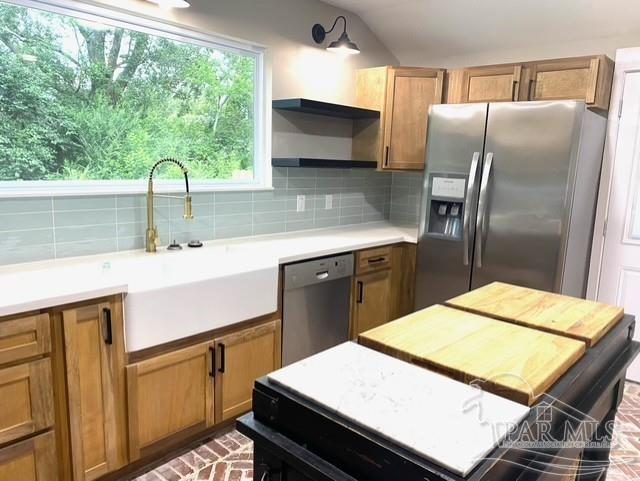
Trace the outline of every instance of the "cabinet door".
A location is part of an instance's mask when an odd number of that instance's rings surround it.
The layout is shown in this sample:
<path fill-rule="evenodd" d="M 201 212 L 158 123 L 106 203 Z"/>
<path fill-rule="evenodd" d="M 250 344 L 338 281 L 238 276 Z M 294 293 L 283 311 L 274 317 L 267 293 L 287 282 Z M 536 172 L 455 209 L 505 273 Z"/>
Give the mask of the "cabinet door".
<path fill-rule="evenodd" d="M 0 397 L 2 404 L 0 411 L 0 444 L 2 444 L 47 428 L 53 425 L 54 418 L 52 385 L 50 360 L 47 358 L 0 370 Z"/>
<path fill-rule="evenodd" d="M 352 322 L 352 337 L 355 338 L 361 333 L 386 323 L 390 320 L 391 304 L 391 277 L 392 275 L 390 270 L 383 271 L 357 276 L 355 282 Z"/>
<path fill-rule="evenodd" d="M 121 300 L 73 308 L 62 312 L 64 335 L 70 440 L 74 481 L 92 480 L 120 467 L 126 463 L 124 368 L 124 344 Z"/>
<path fill-rule="evenodd" d="M 603 56 L 598 57 L 586 57 L 570 59 L 560 59 L 534 63 L 529 66 L 530 76 L 528 90 L 528 100 L 584 100 L 588 105 L 607 110 L 611 87 L 611 75 L 613 68 L 609 59 Z"/>
<path fill-rule="evenodd" d="M 194 346 L 178 350 L 127 366 L 127 373 L 130 459 L 135 460 L 163 446 L 157 442 L 171 438 L 177 440 L 203 430 L 214 423 L 214 411 L 213 346 L 209 341 Z"/>
<path fill-rule="evenodd" d="M 55 451 L 55 437 L 52 431 L 42 434 L 18 443 L 0 449 L 0 481 L 54 481 L 58 480 Z"/>
<path fill-rule="evenodd" d="M 391 68 L 388 75 L 387 96 L 387 102 L 385 114 L 384 150 L 382 169 L 420 170 L 424 168 L 426 148 L 428 112 L 430 104 L 439 104 L 442 100 L 444 71 L 431 69 L 405 68 Z"/>
<path fill-rule="evenodd" d="M 390 320 L 394 320 L 414 312 L 415 304 L 416 245 L 407 243 L 393 246 L 392 251 L 391 305 Z"/>
<path fill-rule="evenodd" d="M 492 66 L 467 68 L 463 70 L 461 83 L 460 87 L 461 91 L 459 102 L 464 103 L 487 102 L 515 101 L 519 99 L 519 94 L 521 83 L 522 65 L 502 65 L 500 66 Z"/>
<path fill-rule="evenodd" d="M 221 422 L 250 410 L 252 405 L 252 392 L 255 379 L 263 376 L 281 367 L 281 324 L 279 320 L 274 320 L 260 325 L 241 330 L 223 337 L 216 339 L 217 364 L 216 375 L 216 422 Z"/>

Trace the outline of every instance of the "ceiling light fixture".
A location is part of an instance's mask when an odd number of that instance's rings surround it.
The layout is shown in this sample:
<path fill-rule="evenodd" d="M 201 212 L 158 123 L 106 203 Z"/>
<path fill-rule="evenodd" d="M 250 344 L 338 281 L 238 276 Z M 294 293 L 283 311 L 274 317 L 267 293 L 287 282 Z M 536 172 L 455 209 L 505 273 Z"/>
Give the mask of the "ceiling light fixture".
<path fill-rule="evenodd" d="M 315 24 L 312 29 L 312 37 L 317 44 L 323 44 L 327 34 L 332 32 L 341 18 L 344 22 L 344 29 L 338 40 L 331 42 L 327 48 L 328 51 L 344 55 L 352 55 L 359 54 L 360 50 L 355 43 L 351 41 L 347 33 L 347 19 L 343 16 L 338 16 L 330 30 L 327 31 L 321 24 Z"/>
<path fill-rule="evenodd" d="M 186 8 L 190 7 L 190 3 L 185 0 L 146 0 L 150 2 L 157 4 L 162 7 L 179 8 Z"/>

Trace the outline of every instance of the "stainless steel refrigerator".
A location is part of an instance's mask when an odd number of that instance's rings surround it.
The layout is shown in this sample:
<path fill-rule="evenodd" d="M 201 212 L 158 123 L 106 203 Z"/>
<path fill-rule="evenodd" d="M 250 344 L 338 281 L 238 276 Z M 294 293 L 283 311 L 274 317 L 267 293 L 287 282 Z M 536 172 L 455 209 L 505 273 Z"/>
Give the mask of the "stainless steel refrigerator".
<path fill-rule="evenodd" d="M 588 110 L 582 101 L 550 101 L 478 104 L 434 105 L 430 110 L 426 162 L 419 229 L 416 299 L 417 309 L 429 306 L 494 281 L 499 281 L 582 297 L 585 293 L 606 123 L 605 118 Z"/>

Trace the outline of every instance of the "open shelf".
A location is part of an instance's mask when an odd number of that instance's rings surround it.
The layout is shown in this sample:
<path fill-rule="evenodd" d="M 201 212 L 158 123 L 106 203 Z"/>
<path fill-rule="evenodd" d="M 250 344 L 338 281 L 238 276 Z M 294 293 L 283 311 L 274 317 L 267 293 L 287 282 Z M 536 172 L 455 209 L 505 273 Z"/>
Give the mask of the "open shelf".
<path fill-rule="evenodd" d="M 272 104 L 274 109 L 297 112 L 348 119 L 363 119 L 370 118 L 374 119 L 380 117 L 380 112 L 378 111 L 343 105 L 324 102 L 301 98 L 274 100 Z"/>
<path fill-rule="evenodd" d="M 330 159 L 305 158 L 272 158 L 272 167 L 298 167 L 321 168 L 377 168 L 377 162 L 373 161 L 348 160 Z"/>

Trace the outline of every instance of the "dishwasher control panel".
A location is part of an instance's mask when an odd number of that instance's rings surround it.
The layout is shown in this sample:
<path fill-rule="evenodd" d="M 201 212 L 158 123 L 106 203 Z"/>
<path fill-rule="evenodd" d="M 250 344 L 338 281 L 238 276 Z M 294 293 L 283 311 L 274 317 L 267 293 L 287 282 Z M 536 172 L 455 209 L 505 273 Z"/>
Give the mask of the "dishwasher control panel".
<path fill-rule="evenodd" d="M 348 254 L 344 255 L 317 259 L 294 264 L 286 265 L 284 269 L 284 291 L 289 290 L 333 280 L 352 276 L 354 271 L 354 259 L 353 254 Z"/>

